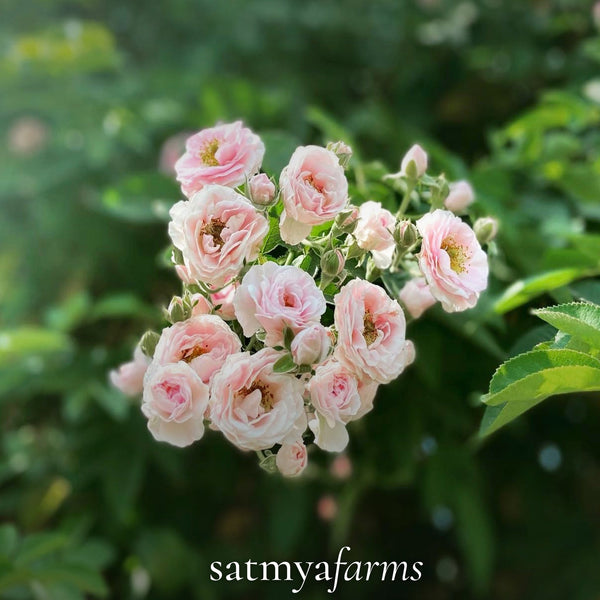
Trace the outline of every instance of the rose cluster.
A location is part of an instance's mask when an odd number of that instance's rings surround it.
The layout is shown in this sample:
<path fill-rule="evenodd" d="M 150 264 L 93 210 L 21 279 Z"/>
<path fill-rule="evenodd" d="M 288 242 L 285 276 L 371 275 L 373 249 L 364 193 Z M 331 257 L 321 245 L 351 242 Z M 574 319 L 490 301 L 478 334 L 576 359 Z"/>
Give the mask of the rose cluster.
<path fill-rule="evenodd" d="M 345 143 L 298 147 L 276 181 L 260 171 L 265 150 L 262 139 L 239 122 L 207 128 L 186 139 L 185 152 L 173 166 L 185 198 L 172 206 L 168 231 L 173 245 L 172 260 L 182 283 L 182 295 L 174 297 L 164 314 L 170 324 L 159 333 L 147 331 L 135 351 L 133 361 L 110 373 L 112 383 L 128 395 L 142 394 L 141 408 L 153 437 L 182 448 L 202 438 L 206 428 L 218 431 L 241 450 L 258 452 L 262 467 L 290 476 L 299 475 L 307 466 L 307 445 L 312 443 L 326 451 L 341 452 L 349 442 L 348 424 L 371 411 L 378 387 L 397 378 L 415 358 L 414 344 L 406 338 L 406 312 L 415 319 L 437 301 L 448 313 L 472 308 L 487 285 L 488 261 L 482 246 L 495 236 L 496 223 L 487 217 L 476 222 L 473 228 L 460 218 L 475 198 L 468 182 L 447 183 L 442 175 L 436 179 L 427 174 L 428 156 L 418 145 L 405 155 L 399 172 L 381 178 L 391 197 L 403 195 L 396 214 L 370 199 L 357 206 L 351 204 L 348 165 L 352 151 Z"/>

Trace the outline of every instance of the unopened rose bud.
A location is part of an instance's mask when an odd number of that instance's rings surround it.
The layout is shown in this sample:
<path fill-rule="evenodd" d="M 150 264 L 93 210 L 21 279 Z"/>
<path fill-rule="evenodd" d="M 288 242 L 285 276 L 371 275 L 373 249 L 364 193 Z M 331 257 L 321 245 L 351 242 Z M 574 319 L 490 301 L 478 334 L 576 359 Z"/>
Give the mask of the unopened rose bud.
<path fill-rule="evenodd" d="M 348 145 L 341 141 L 335 142 L 336 143 L 331 142 L 327 145 L 327 149 L 333 152 L 337 156 L 340 163 L 343 168 L 347 168 L 353 153 L 352 148 Z"/>
<path fill-rule="evenodd" d="M 478 241 L 482 245 L 489 243 L 496 237 L 498 230 L 498 221 L 491 217 L 484 217 L 476 220 L 473 227 L 475 233 Z"/>
<path fill-rule="evenodd" d="M 144 354 L 148 357 L 152 358 L 157 344 L 160 338 L 159 334 L 153 331 L 149 330 L 142 337 L 140 341 L 139 345 Z"/>
<path fill-rule="evenodd" d="M 274 184 L 265 173 L 260 173 L 252 177 L 249 182 L 249 190 L 251 199 L 253 203 L 261 206 L 271 204 L 275 196 L 276 189 Z"/>
<path fill-rule="evenodd" d="M 345 264 L 345 260 L 342 252 L 338 249 L 332 249 L 334 250 L 329 250 L 322 255 L 320 263 L 321 270 L 324 275 L 331 278 L 336 277 L 343 269 Z"/>
<path fill-rule="evenodd" d="M 174 324 L 174 323 L 185 320 L 189 317 L 191 312 L 190 307 L 186 307 L 182 298 L 177 296 L 175 296 L 171 301 L 167 309 L 166 314 L 169 321 Z"/>
<path fill-rule="evenodd" d="M 426 172 L 428 165 L 428 156 L 421 146 L 416 144 L 411 147 L 402 160 L 401 165 L 401 173 L 406 176 L 412 179 L 416 179 L 422 176 Z"/>
<path fill-rule="evenodd" d="M 112 370 L 109 374 L 109 378 L 112 384 L 124 394 L 132 397 L 142 393 L 144 376 L 151 360 L 144 354 L 139 346 L 137 346 L 134 353 L 133 360 L 130 362 L 122 364 L 118 369 Z"/>
<path fill-rule="evenodd" d="M 314 324 L 308 326 L 297 334 L 291 342 L 290 351 L 295 364 L 300 365 L 313 365 L 322 363 L 328 356 L 331 345 L 331 341 L 328 330 L 322 324 Z"/>
<path fill-rule="evenodd" d="M 450 191 L 445 200 L 445 207 L 449 210 L 456 213 L 461 212 L 474 202 L 474 192 L 470 184 L 466 181 L 459 181 L 450 184 Z"/>
<path fill-rule="evenodd" d="M 341 211 L 337 216 L 335 220 L 335 225 L 337 229 L 344 233 L 353 233 L 357 225 L 359 217 L 359 208 L 354 206 L 349 206 L 348 208 Z"/>
<path fill-rule="evenodd" d="M 418 241 L 418 231 L 415 225 L 407 220 L 397 222 L 394 232 L 394 238 L 399 249 L 409 249 Z"/>

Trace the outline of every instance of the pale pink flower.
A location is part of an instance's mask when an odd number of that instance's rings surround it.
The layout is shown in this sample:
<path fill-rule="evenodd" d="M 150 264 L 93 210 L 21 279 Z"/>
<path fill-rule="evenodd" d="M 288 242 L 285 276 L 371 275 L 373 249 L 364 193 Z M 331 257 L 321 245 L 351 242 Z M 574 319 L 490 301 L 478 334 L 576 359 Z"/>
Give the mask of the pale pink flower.
<path fill-rule="evenodd" d="M 392 213 L 382 207 L 380 202 L 368 201 L 359 206 L 359 218 L 354 233 L 357 245 L 364 250 L 371 251 L 375 265 L 379 268 L 386 269 L 391 265 L 395 244 L 393 233 L 396 223 L 396 219 Z"/>
<path fill-rule="evenodd" d="M 325 299 L 322 292 L 317 287 L 314 280 L 309 274 L 297 267 L 289 265 L 281 266 L 273 262 L 267 262 L 262 265 L 255 265 L 247 272 L 235 294 L 233 302 L 236 316 L 242 326 L 245 337 L 249 337 L 262 328 L 267 333 L 265 343 L 272 346 L 282 345 L 284 327 L 289 327 L 296 335 L 308 325 L 319 321 L 326 308 Z"/>
<path fill-rule="evenodd" d="M 142 393 L 144 376 L 150 363 L 151 359 L 145 355 L 139 346 L 136 346 L 133 356 L 133 360 L 119 366 L 118 369 L 110 371 L 109 378 L 113 386 L 114 386 L 127 396 L 136 396 Z"/>
<path fill-rule="evenodd" d="M 268 205 L 273 201 L 276 191 L 275 185 L 264 172 L 252 177 L 249 182 L 249 187 L 250 197 L 253 203 L 259 205 Z"/>
<path fill-rule="evenodd" d="M 444 202 L 447 209 L 453 212 L 458 213 L 463 211 L 474 202 L 474 191 L 470 184 L 466 181 L 461 180 L 450 184 L 450 191 Z"/>
<path fill-rule="evenodd" d="M 189 364 L 205 383 L 209 382 L 215 373 L 221 368 L 228 356 L 239 352 L 241 348 L 241 343 L 238 337 L 220 317 L 216 315 L 203 314 L 176 323 L 170 327 L 164 329 L 155 350 L 153 364 L 162 365 L 181 361 Z"/>
<path fill-rule="evenodd" d="M 286 477 L 297 477 L 303 472 L 307 464 L 307 449 L 301 438 L 291 443 L 284 443 L 279 450 L 276 456 L 276 465 L 280 473 Z"/>
<path fill-rule="evenodd" d="M 309 235 L 313 226 L 333 220 L 346 204 L 348 197 L 348 185 L 343 169 L 334 153 L 324 148 L 316 146 L 304 146 L 296 149 L 291 158 L 289 163 L 283 170 L 280 177 L 280 187 L 284 208 L 280 223 L 280 233 L 283 240 L 290 244 L 298 244 Z"/>
<path fill-rule="evenodd" d="M 438 210 L 423 216 L 417 223 L 417 227 L 422 237 L 422 244 L 419 259 L 419 264 L 433 296 L 442 303 L 444 310 L 448 312 L 462 311 L 475 306 L 481 292 L 487 288 L 488 266 L 487 257 L 481 248 L 472 229 L 458 217 L 448 211 Z"/>
<path fill-rule="evenodd" d="M 403 312 L 397 301 L 393 300 L 378 286 L 363 280 L 356 279 L 345 285 L 334 298 L 335 306 L 334 320 L 338 335 L 338 343 L 334 355 L 350 370 L 358 374 L 362 378 L 366 376 L 381 383 L 387 383 L 396 378 L 414 359 L 414 345 L 405 339 L 406 322 Z"/>
<path fill-rule="evenodd" d="M 399 294 L 399 298 L 410 315 L 414 318 L 419 318 L 427 309 L 435 304 L 436 300 L 433 296 L 426 281 L 423 277 L 418 277 L 408 281 L 403 287 Z"/>
<path fill-rule="evenodd" d="M 185 151 L 186 140 L 190 137 L 190 132 L 182 132 L 171 136 L 164 142 L 160 150 L 159 165 L 159 171 L 169 176 L 173 176 L 176 175 L 175 164 Z"/>
<path fill-rule="evenodd" d="M 314 323 L 301 330 L 293 339 L 290 350 L 294 361 L 297 365 L 312 365 L 321 363 L 326 359 L 331 347 L 331 343 L 330 332 L 324 326 L 319 323 Z"/>
<path fill-rule="evenodd" d="M 252 355 L 246 352 L 230 356 L 213 379 L 211 386 L 210 417 L 215 427 L 222 432 L 229 441 L 243 450 L 261 450 L 269 448 L 275 444 L 297 439 L 306 427 L 306 419 L 303 400 L 303 383 L 293 375 L 276 373 L 272 370 L 274 364 L 282 355 L 267 347 Z"/>
<path fill-rule="evenodd" d="M 249 129 L 244 127 L 241 120 L 230 124 L 223 124 L 203 130 L 189 138 L 186 143 L 186 151 L 176 163 L 175 168 L 183 193 L 189 198 L 205 186 L 215 184 L 233 187 L 240 185 L 259 170 L 264 156 L 265 148 L 260 138 Z"/>
<path fill-rule="evenodd" d="M 361 401 L 361 405 L 358 411 L 352 420 L 357 420 L 361 418 L 366 414 L 372 410 L 377 391 L 379 387 L 379 383 L 367 377 L 358 380 L 358 391 Z"/>
<path fill-rule="evenodd" d="M 219 288 L 238 275 L 245 262 L 255 260 L 259 253 L 262 242 L 268 231 L 268 220 L 256 210 L 248 200 L 230 188 L 216 185 L 209 185 L 193 196 L 191 200 L 178 202 L 170 210 L 169 234 L 175 246 L 183 253 L 184 269 L 179 269 L 178 273 L 187 282 L 197 280 Z"/>
<path fill-rule="evenodd" d="M 227 285 L 218 291 L 210 295 L 213 306 L 218 307 L 215 312 L 225 320 L 231 320 L 235 319 L 235 313 L 233 305 L 233 300 L 236 291 L 239 285 L 236 281 Z"/>
<path fill-rule="evenodd" d="M 212 306 L 210 302 L 206 298 L 206 297 L 199 293 L 192 295 L 192 304 L 193 302 L 192 311 L 192 316 L 197 316 L 206 314 L 210 314 L 212 311 Z"/>
<path fill-rule="evenodd" d="M 317 368 L 314 375 L 309 381 L 307 387 L 311 402 L 316 411 L 323 416 L 329 427 L 334 427 L 336 422 L 347 424 L 357 413 L 362 405 L 358 389 L 358 381 L 355 375 L 336 360 L 329 360 Z"/>
<path fill-rule="evenodd" d="M 406 176 L 408 166 L 411 161 L 415 163 L 417 177 L 421 176 L 426 172 L 428 165 L 428 156 L 421 146 L 415 143 L 409 150 L 402 159 L 401 166 L 401 173 Z"/>
<path fill-rule="evenodd" d="M 147 372 L 144 384 L 142 411 L 148 419 L 148 427 L 155 439 L 159 441 L 164 441 L 179 447 L 187 446 L 201 438 L 204 432 L 204 414 L 208 407 L 209 389 L 194 370 L 184 362 L 167 364 L 153 364 Z"/>
<path fill-rule="evenodd" d="M 329 425 L 324 416 L 316 411 L 307 424 L 314 435 L 314 443 L 323 450 L 330 452 L 340 452 L 345 449 L 349 441 L 349 436 L 345 424 L 339 421 L 335 421 L 332 427 Z"/>

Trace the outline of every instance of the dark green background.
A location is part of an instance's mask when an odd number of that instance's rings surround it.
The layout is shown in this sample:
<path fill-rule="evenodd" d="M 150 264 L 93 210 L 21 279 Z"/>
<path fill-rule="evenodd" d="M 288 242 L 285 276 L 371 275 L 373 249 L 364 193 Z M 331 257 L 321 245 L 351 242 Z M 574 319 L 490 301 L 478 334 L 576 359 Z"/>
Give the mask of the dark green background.
<path fill-rule="evenodd" d="M 408 585 L 346 584 L 336 595 L 344 598 L 596 600 L 600 597 L 600 416 L 598 398 L 574 397 L 551 400 L 480 446 L 473 440 L 482 414 L 477 398 L 515 341 L 535 323 L 524 306 L 500 318 L 489 309 L 494 298 L 515 279 L 569 263 L 569 236 L 585 228 L 595 232 L 600 214 L 599 104 L 581 91 L 599 71 L 600 45 L 588 1 L 313 0 L 168 1 L 84 0 L 4 1 L 0 26 L 0 124 L 0 336 L 20 331 L 16 347 L 0 347 L 0 520 L 0 598 L 78 599 L 85 593 L 113 598 L 291 598 L 289 585 L 232 584 L 219 588 L 207 580 L 211 560 L 332 560 L 343 543 L 351 546 L 354 560 L 419 560 L 426 563 L 422 582 Z M 350 480 L 335 480 L 327 470 L 332 457 L 315 452 L 313 474 L 293 483 L 260 472 L 254 456 L 240 453 L 213 433 L 186 451 L 153 442 L 137 406 L 107 386 L 106 371 L 128 358 L 140 333 L 161 323 L 158 307 L 180 290 L 173 272 L 164 266 L 166 223 L 151 210 L 157 201 L 168 204 L 180 199 L 176 184 L 158 170 L 161 145 L 170 136 L 239 117 L 264 137 L 267 147 L 266 168 L 282 168 L 295 145 L 345 137 L 365 162 L 379 159 L 395 171 L 405 150 L 416 140 L 428 147 L 434 168 L 474 182 L 482 213 L 491 213 L 503 221 L 490 289 L 477 310 L 450 317 L 437 310 L 409 328 L 419 361 L 378 397 L 374 411 L 352 428 L 349 451 L 354 467 Z M 317 516 L 318 500 L 333 495 L 340 508 L 332 523 Z M 323 583 L 306 586 L 302 598 L 328 598 Z M 543 459 L 559 450 L 559 468 L 548 470 Z"/>

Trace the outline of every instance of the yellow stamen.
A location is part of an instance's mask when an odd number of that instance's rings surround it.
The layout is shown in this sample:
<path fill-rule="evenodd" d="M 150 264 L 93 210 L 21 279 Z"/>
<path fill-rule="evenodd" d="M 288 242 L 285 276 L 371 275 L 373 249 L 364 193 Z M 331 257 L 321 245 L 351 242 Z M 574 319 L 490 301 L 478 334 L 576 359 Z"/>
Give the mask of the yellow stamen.
<path fill-rule="evenodd" d="M 451 236 L 443 240 L 441 247 L 448 255 L 450 259 L 450 268 L 458 274 L 466 272 L 466 263 L 469 257 L 469 255 L 465 247 L 457 243 Z"/>
<path fill-rule="evenodd" d="M 373 320 L 372 315 L 370 311 L 366 310 L 364 316 L 363 322 L 364 324 L 363 335 L 368 347 L 377 339 L 378 335 L 378 331 Z"/>
<path fill-rule="evenodd" d="M 217 151 L 219 147 L 219 142 L 216 138 L 206 143 L 199 155 L 203 163 L 207 166 L 219 166 L 219 163 L 215 156 Z"/>

